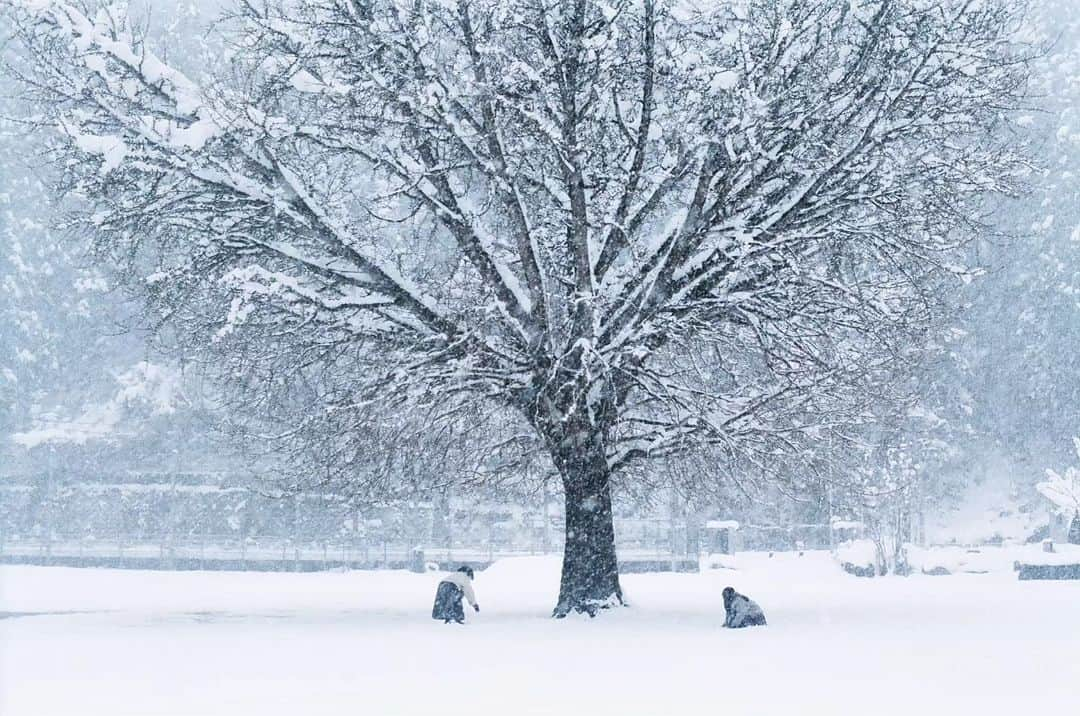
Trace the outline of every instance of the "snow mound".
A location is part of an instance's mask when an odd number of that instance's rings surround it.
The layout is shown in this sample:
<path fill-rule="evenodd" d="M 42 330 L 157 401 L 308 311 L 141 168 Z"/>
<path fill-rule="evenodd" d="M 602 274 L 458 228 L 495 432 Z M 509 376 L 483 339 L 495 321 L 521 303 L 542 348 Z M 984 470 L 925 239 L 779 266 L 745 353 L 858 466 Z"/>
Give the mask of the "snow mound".
<path fill-rule="evenodd" d="M 877 562 L 877 549 L 873 541 L 866 539 L 860 539 L 846 543 L 838 547 L 835 553 L 837 559 L 841 564 L 848 563 L 857 566 L 875 565 Z"/>
<path fill-rule="evenodd" d="M 721 569 L 727 569 L 734 570 L 738 569 L 738 565 L 737 558 L 733 555 L 718 553 L 711 553 L 704 556 L 701 561 L 701 568 L 710 570 Z"/>

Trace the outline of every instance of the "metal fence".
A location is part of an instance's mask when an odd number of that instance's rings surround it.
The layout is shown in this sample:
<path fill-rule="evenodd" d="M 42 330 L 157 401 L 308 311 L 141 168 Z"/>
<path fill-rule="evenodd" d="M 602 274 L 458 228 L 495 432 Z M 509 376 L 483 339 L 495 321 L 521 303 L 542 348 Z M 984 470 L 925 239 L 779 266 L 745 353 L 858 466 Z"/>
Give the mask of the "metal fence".
<path fill-rule="evenodd" d="M 208 535 L 180 540 L 164 539 L 155 542 L 131 540 L 120 536 L 110 539 L 67 535 L 67 536 L 0 538 L 0 563 L 152 569 L 182 569 L 284 571 L 315 571 L 342 567 L 356 569 L 422 569 L 432 563 L 438 566 L 469 564 L 483 567 L 500 558 L 563 552 L 561 540 L 553 540 L 546 547 L 495 543 L 453 546 L 435 546 L 397 541 L 370 540 L 359 538 L 313 541 L 284 538 L 238 538 L 233 535 Z M 673 552 L 670 540 L 650 542 L 638 539 L 619 540 L 616 548 L 622 561 L 686 571 L 697 557 Z"/>
<path fill-rule="evenodd" d="M 337 568 L 368 569 L 423 569 L 429 562 L 441 566 L 468 564 L 482 567 L 504 557 L 562 553 L 563 546 L 560 531 L 552 531 L 544 539 L 520 534 L 459 544 L 431 543 L 422 536 L 414 541 L 357 534 L 321 539 L 290 537 L 242 537 L 236 534 L 164 535 L 152 540 L 119 533 L 107 538 L 82 534 L 55 534 L 40 536 L 0 534 L 0 562 L 10 563 L 152 569 L 181 569 L 288 571 L 313 571 Z M 710 550 L 703 542 L 701 531 L 667 520 L 645 519 L 616 520 L 616 550 L 626 570 L 696 570 L 700 552 Z M 830 535 L 828 525 L 792 525 L 787 527 L 746 525 L 738 529 L 733 547 L 738 551 L 775 551 L 828 548 Z"/>
<path fill-rule="evenodd" d="M 345 566 L 353 568 L 400 568 L 411 566 L 417 559 L 417 545 L 386 541 L 376 542 L 353 539 L 305 541 L 282 538 L 239 538 L 229 535 L 207 535 L 197 539 L 153 542 L 83 537 L 24 537 L 0 541 L 0 561 L 13 563 L 124 567 L 159 569 L 233 569 L 307 571 Z M 458 560 L 491 561 L 494 550 L 460 550 Z"/>

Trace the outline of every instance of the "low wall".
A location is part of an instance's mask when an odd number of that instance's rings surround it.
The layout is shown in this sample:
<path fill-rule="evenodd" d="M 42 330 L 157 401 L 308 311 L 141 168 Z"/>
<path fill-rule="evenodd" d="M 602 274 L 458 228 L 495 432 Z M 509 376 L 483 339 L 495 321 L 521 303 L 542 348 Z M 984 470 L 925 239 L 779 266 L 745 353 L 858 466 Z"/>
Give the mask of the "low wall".
<path fill-rule="evenodd" d="M 1018 567 L 1019 580 L 1080 580 L 1080 564 L 1062 564 L 1058 565 L 1028 564 L 1021 563 Z"/>

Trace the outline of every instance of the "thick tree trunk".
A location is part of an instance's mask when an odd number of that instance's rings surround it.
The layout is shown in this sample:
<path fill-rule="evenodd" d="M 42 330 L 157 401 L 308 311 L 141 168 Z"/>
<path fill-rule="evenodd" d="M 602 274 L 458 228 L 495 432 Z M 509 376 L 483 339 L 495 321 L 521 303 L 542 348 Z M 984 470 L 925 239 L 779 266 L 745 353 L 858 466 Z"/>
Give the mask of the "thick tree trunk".
<path fill-rule="evenodd" d="M 610 484 L 610 472 L 603 450 L 584 447 L 578 450 L 564 452 L 554 460 L 563 478 L 566 517 L 564 553 L 559 598 L 553 615 L 560 618 L 574 611 L 595 615 L 598 609 L 624 604 L 617 565 Z M 589 440 L 590 445 L 597 445 L 599 441 Z"/>

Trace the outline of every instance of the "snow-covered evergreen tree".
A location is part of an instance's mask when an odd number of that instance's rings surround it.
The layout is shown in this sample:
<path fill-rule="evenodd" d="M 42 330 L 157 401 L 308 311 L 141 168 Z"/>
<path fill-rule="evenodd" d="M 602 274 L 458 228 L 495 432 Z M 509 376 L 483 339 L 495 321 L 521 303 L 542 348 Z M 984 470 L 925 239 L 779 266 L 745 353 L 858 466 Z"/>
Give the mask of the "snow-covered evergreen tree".
<path fill-rule="evenodd" d="M 1052 504 L 1054 510 L 1070 522 L 1066 538 L 1069 543 L 1080 544 L 1080 470 L 1074 467 L 1069 467 L 1063 475 L 1051 470 L 1047 470 L 1047 480 L 1036 485 L 1037 491 Z M 1074 439 L 1074 444 L 1078 456 L 1080 456 L 1080 439 Z"/>

